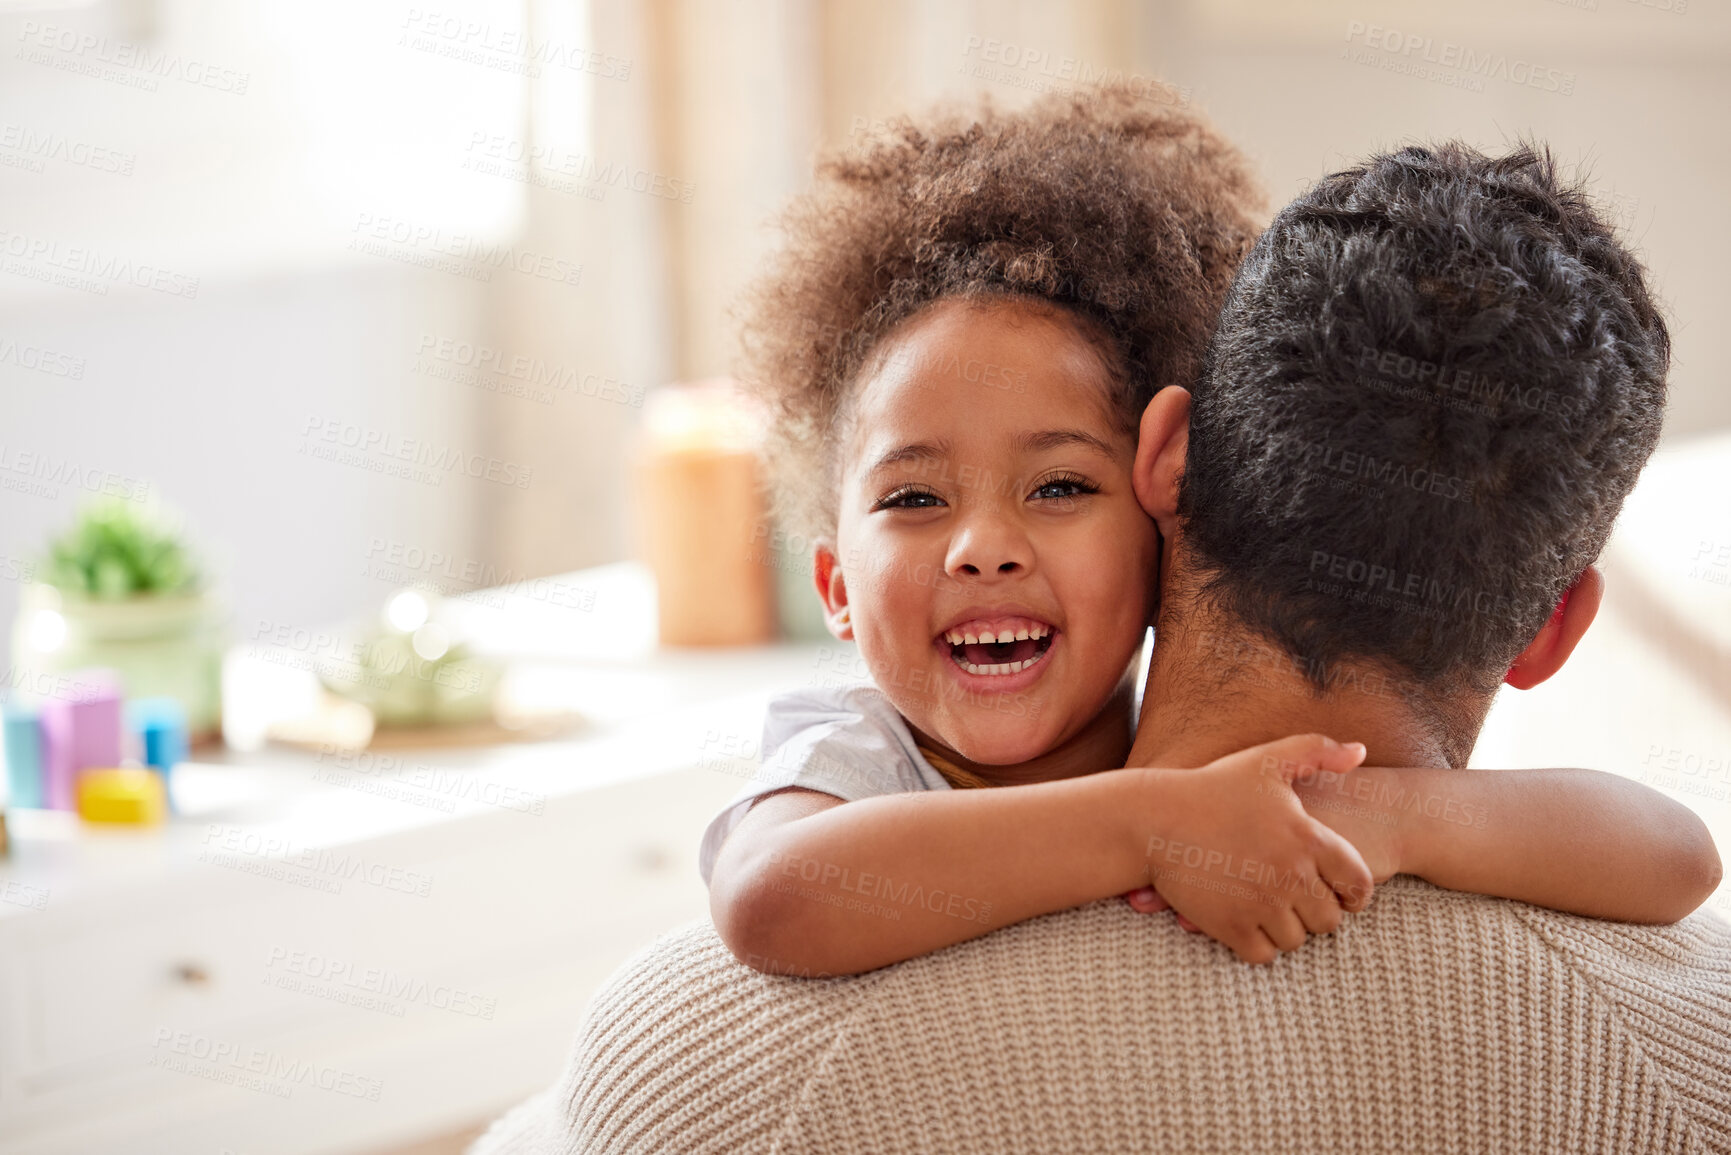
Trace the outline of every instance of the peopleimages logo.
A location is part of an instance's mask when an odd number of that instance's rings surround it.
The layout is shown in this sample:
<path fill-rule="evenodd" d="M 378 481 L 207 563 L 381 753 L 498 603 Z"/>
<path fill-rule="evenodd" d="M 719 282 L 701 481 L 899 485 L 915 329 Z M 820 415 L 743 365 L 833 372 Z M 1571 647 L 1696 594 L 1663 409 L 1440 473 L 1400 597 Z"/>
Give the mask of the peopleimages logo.
<path fill-rule="evenodd" d="M 499 27 L 463 16 L 411 7 L 403 19 L 398 44 L 415 50 L 538 79 L 545 67 L 588 73 L 600 79 L 628 81 L 634 61 L 581 46 L 537 37 L 525 30 Z"/>
<path fill-rule="evenodd" d="M 683 204 L 692 203 L 696 185 L 661 173 L 612 161 L 604 162 L 593 156 L 552 145 L 533 144 L 501 134 L 475 131 L 471 135 L 463 167 L 490 175 L 505 175 L 513 170 L 497 166 L 517 166 L 552 177 L 568 177 L 581 184 L 618 188 Z"/>
<path fill-rule="evenodd" d="M 1311 557 L 1306 588 L 1349 597 L 1353 601 L 1434 617 L 1473 615 L 1518 623 L 1530 617 L 1534 606 L 1500 593 L 1466 585 L 1432 575 L 1410 572 L 1375 562 L 1314 549 Z"/>
<path fill-rule="evenodd" d="M 0 337 L 0 364 L 7 364 L 57 377 L 66 377 L 76 380 L 84 378 L 85 359 L 39 346 L 24 343 L 5 337 Z"/>
<path fill-rule="evenodd" d="M 228 68 L 177 53 L 151 48 L 33 20 L 23 20 L 16 38 L 24 46 L 16 56 L 29 62 L 122 82 L 147 91 L 157 91 L 159 80 L 170 80 L 234 95 L 246 95 L 251 73 Z"/>
<path fill-rule="evenodd" d="M 402 1017 L 404 1004 L 418 1003 L 430 1008 L 487 1020 L 493 1019 L 498 1000 L 448 984 L 432 983 L 421 977 L 397 972 L 385 967 L 360 965 L 351 960 L 275 945 L 269 949 L 265 966 L 267 981 L 281 989 L 376 1010 Z"/>
<path fill-rule="evenodd" d="M 1270 450 L 1282 459 L 1293 462 L 1304 469 L 1354 484 L 1356 488 L 1378 497 L 1383 490 L 1408 490 L 1443 499 L 1471 503 L 1475 486 L 1471 479 L 1451 474 L 1426 464 L 1411 464 L 1327 441 L 1312 441 L 1292 435 L 1277 434 L 1266 439 Z M 1358 482 L 1373 483 L 1359 487 Z"/>
<path fill-rule="evenodd" d="M 1527 414 L 1545 414 L 1565 429 L 1571 429 L 1573 420 L 1585 412 L 1582 399 L 1537 385 L 1527 385 L 1469 367 L 1448 365 L 1394 351 L 1370 347 L 1359 352 L 1357 384 L 1396 396 L 1415 396 L 1443 402 L 1457 409 L 1494 419 Z"/>
<path fill-rule="evenodd" d="M 445 473 L 455 472 L 515 488 L 527 488 L 533 477 L 533 467 L 422 440 L 361 426 L 339 419 L 308 416 L 303 427 L 300 454 L 371 468 L 376 472 L 396 472 L 414 480 L 439 482 Z M 342 456 L 338 451 L 346 451 L 350 456 Z"/>
<path fill-rule="evenodd" d="M 316 754 L 320 768 L 313 773 L 314 780 L 417 804 L 439 803 L 434 808 L 453 811 L 458 801 L 489 806 L 538 816 L 544 812 L 547 795 L 508 783 L 489 780 L 470 771 L 456 771 L 420 762 L 411 764 L 396 755 L 351 750 L 324 743 Z"/>
<path fill-rule="evenodd" d="M 0 488 L 50 498 L 58 496 L 60 485 L 129 501 L 145 502 L 149 496 L 150 483 L 37 451 L 22 451 L 0 441 Z"/>
<path fill-rule="evenodd" d="M 1409 71 L 1422 78 L 1449 81 L 1469 78 L 1481 88 L 1484 80 L 1499 80 L 1565 96 L 1572 95 L 1576 81 L 1575 73 L 1548 67 L 1500 52 L 1478 49 L 1423 34 L 1409 33 L 1357 20 L 1349 22 L 1345 38 L 1349 46 L 1342 55 L 1350 53 L 1352 44 L 1359 43 L 1366 49 L 1386 54 L 1384 58 L 1357 59 L 1359 63 L 1404 66 L 1393 71 Z"/>
<path fill-rule="evenodd" d="M 56 273 L 72 278 L 68 286 L 105 295 L 109 284 L 124 284 L 188 299 L 196 299 L 199 287 L 199 278 L 145 262 L 140 262 L 85 246 L 63 245 L 57 240 L 0 229 L 0 252 L 6 259 L 3 267 L 6 272 L 50 281 Z"/>
<path fill-rule="evenodd" d="M 339 894 L 344 881 L 354 881 L 386 890 L 427 898 L 433 877 L 395 865 L 368 860 L 346 850 L 298 845 L 280 836 L 263 834 L 236 826 L 208 823 L 197 860 Z"/>
<path fill-rule="evenodd" d="M 1128 86 L 1142 99 L 1151 99 L 1168 104 L 1187 105 L 1190 97 L 1190 88 L 1174 88 L 1158 80 L 1073 56 L 1055 56 L 1047 50 L 970 34 L 965 40 L 960 64 L 956 71 L 972 77 L 1038 92 L 1066 91 L 1077 92 L 1111 85 Z"/>
<path fill-rule="evenodd" d="M 476 236 L 398 218 L 363 212 L 358 215 L 347 245 L 353 251 L 488 282 L 494 269 L 502 268 L 547 281 L 574 286 L 581 284 L 583 265 L 557 256 L 525 250 L 510 245 L 484 241 Z"/>
<path fill-rule="evenodd" d="M 98 145 L 49 131 L 39 131 L 16 123 L 0 122 L 0 150 L 16 154 L 33 163 L 33 171 L 42 171 L 42 162 L 52 160 L 78 167 L 124 176 L 132 175 L 136 159 L 134 154 Z"/>
<path fill-rule="evenodd" d="M 416 349 L 418 364 L 430 359 L 453 367 L 508 378 L 544 392 L 549 403 L 557 392 L 641 408 L 645 398 L 645 388 L 596 373 L 475 342 L 423 333 Z"/>
<path fill-rule="evenodd" d="M 771 850 L 768 865 L 787 878 L 816 885 L 816 891 L 801 895 L 842 906 L 846 896 L 823 893 L 832 888 L 866 897 L 885 905 L 869 902 L 853 909 L 899 920 L 901 911 L 895 908 L 920 908 L 966 921 L 983 923 L 989 921 L 993 903 L 936 888 L 929 889 L 918 883 L 865 872 L 856 873 L 851 867 Z"/>
<path fill-rule="evenodd" d="M 149 1065 L 215 1081 L 267 1092 L 287 1099 L 297 1087 L 310 1086 L 330 1093 L 377 1102 L 383 1088 L 380 1080 L 324 1064 L 300 1059 L 264 1048 L 214 1038 L 192 1031 L 163 1026 L 156 1028 Z"/>

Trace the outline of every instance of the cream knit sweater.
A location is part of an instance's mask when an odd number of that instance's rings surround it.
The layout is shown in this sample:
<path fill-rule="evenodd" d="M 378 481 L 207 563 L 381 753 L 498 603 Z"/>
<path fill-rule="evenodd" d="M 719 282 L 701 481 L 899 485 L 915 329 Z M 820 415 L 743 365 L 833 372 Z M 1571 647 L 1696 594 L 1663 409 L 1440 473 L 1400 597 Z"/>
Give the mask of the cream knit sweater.
<path fill-rule="evenodd" d="M 478 1155 L 581 1153 L 1200 1152 L 1731 1152 L 1731 925 L 1709 913 L 1660 929 L 1605 922 L 1445 890 L 1402 875 L 1380 886 L 1370 909 L 1263 969 L 1240 964 L 1221 946 L 1181 931 L 1169 915 L 1140 916 L 1117 900 L 1046 916 L 937 953 L 852 979 L 766 977 L 737 963 L 706 922 L 665 936 L 619 971 L 595 998 L 560 1082 L 499 1121 L 471 1150 Z"/>

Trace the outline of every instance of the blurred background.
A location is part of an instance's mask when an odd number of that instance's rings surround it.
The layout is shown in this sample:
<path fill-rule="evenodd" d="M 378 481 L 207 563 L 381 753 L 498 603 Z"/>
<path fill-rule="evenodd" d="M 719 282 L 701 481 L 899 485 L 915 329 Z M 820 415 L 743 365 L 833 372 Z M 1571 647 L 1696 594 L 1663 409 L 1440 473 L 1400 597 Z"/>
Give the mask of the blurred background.
<path fill-rule="evenodd" d="M 861 670 L 812 631 L 803 544 L 776 533 L 729 462 L 751 454 L 719 387 L 670 390 L 734 370 L 731 304 L 770 243 L 773 213 L 809 180 L 812 159 L 909 108 L 983 96 L 1006 105 L 1115 78 L 1162 78 L 1212 116 L 1255 162 L 1275 203 L 1369 151 L 1446 135 L 1492 151 L 1531 136 L 1580 169 L 1644 260 L 1669 311 L 1676 352 L 1664 449 L 1605 559 L 1613 596 L 1579 660 L 1547 687 L 1500 702 L 1476 758 L 1480 765 L 1584 764 L 1636 775 L 1697 806 L 1726 848 L 1731 706 L 1731 353 L 1712 318 L 1731 313 L 1731 237 L 1719 222 L 1731 177 L 1731 7 L 1701 0 L 1216 0 L 712 0 L 436 0 L 418 5 L 326 0 L 0 0 L 0 623 L 11 633 L 8 719 L 97 701 L 75 669 L 121 669 L 123 761 L 151 763 L 151 733 L 193 742 L 163 834 L 150 790 L 118 778 L 103 831 L 14 794 L 0 942 L 0 1151 L 155 1151 L 453 1151 L 489 1115 L 551 1080 L 593 983 L 656 933 L 704 909 L 692 865 L 696 833 L 753 764 L 752 694 Z M 680 518 L 695 493 L 729 505 L 722 572 L 657 603 L 643 560 L 675 574 L 694 555 Z M 500 1015 L 453 1014 L 428 993 L 366 1008 L 376 970 L 494 1001 Z M 286 1096 L 221 1077 L 259 1051 L 317 1072 Z M 568 927 L 523 946 L 509 928 L 546 922 L 541 870 L 584 870 L 558 908 Z M 362 883 L 316 897 L 282 872 L 331 881 L 321 854 L 347 846 L 367 861 Z M 173 599 L 181 626 L 100 620 L 103 600 Z M 180 630 L 178 656 L 130 651 L 137 630 Z M 102 562 L 103 549 L 150 553 L 154 566 Z M 714 625 L 734 589 L 750 620 Z"/>
<path fill-rule="evenodd" d="M 381 592 L 365 571 L 379 537 L 518 574 L 548 574 L 627 556 L 633 545 L 622 492 L 627 442 L 648 389 L 733 369 L 729 303 L 767 245 L 766 220 L 809 179 L 811 156 L 904 109 L 982 92 L 1006 104 L 1113 73 L 1167 78 L 1210 114 L 1255 159 L 1276 202 L 1363 153 L 1420 137 L 1457 136 L 1489 149 L 1531 133 L 1588 170 L 1648 262 L 1672 312 L 1677 349 L 1668 437 L 1687 438 L 1731 425 L 1730 352 L 1708 319 L 1731 311 L 1730 238 L 1712 222 L 1731 174 L 1731 144 L 1709 110 L 1731 106 L 1731 12 L 1700 0 L 1427 4 L 1147 3 L 497 3 L 430 7 L 113 0 L 85 5 L 6 5 L 4 221 L 6 337 L 74 359 L 82 375 L 56 376 L 7 358 L 5 532 L 9 549 L 24 552 L 65 521 L 77 487 L 10 467 L 20 452 L 138 481 L 181 508 L 220 559 L 240 616 L 321 621 Z M 531 479 L 525 486 L 451 475 L 436 487 L 307 458 L 308 423 L 508 461 Z M 1568 93 L 1446 69 L 1434 80 L 1381 68 L 1362 25 L 1478 52 L 1554 73 Z M 38 280 L 53 264 L 18 254 L 43 241 L 101 262 L 156 266 L 175 278 L 154 289 L 92 270 L 85 289 Z M 178 69 L 104 64 L 122 42 L 183 60 Z M 521 357 L 544 383 L 497 371 Z M 0 617 L 9 616 L 18 593 L 0 587 Z M 103 49 L 55 47 L 91 35 Z"/>

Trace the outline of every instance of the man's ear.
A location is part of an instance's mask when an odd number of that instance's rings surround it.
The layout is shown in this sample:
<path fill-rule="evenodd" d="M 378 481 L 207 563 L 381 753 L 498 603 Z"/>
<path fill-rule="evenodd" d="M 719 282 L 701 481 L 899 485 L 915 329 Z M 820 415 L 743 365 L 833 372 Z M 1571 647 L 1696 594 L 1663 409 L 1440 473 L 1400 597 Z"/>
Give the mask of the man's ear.
<path fill-rule="evenodd" d="M 819 541 L 814 548 L 814 583 L 824 607 L 826 625 L 835 638 L 846 641 L 854 638 L 845 580 L 832 544 L 826 541 Z"/>
<path fill-rule="evenodd" d="M 1594 619 L 1602 600 L 1604 579 L 1596 567 L 1589 566 L 1561 598 L 1551 618 L 1516 659 L 1503 680 L 1517 689 L 1529 689 L 1546 681 L 1562 667 Z"/>
<path fill-rule="evenodd" d="M 1171 538 L 1176 527 L 1179 482 L 1183 475 L 1187 452 L 1190 394 L 1182 387 L 1170 385 L 1157 391 L 1142 415 L 1133 472 L 1133 484 L 1139 503 L 1147 514 L 1156 521 L 1162 534 Z"/>

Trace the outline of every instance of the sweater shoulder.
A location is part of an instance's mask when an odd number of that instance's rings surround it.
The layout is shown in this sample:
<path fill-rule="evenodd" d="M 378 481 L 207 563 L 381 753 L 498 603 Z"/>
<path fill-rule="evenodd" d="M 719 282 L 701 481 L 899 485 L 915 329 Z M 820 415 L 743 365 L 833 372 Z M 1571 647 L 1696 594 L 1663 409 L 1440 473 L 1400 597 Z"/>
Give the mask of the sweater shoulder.
<path fill-rule="evenodd" d="M 735 959 L 707 919 L 663 936 L 616 971 L 591 1002 L 555 1096 L 562 1141 L 573 1151 L 687 1152 L 702 1155 L 768 1150 L 787 1121 L 796 1115 L 807 1078 L 831 1049 L 848 1011 L 875 984 L 875 976 L 832 978 L 762 974 Z"/>
<path fill-rule="evenodd" d="M 1721 924 L 1631 929 L 1593 941 L 1585 920 L 1398 877 L 1380 888 L 1370 910 L 1265 967 L 1246 967 L 1217 943 L 1111 900 L 1051 915 L 888 969 L 876 990 L 854 1010 L 789 1128 L 787 1150 L 819 1150 L 865 1134 L 873 1151 L 1015 1149 L 1034 1127 L 1042 1142 L 1079 1150 L 1142 1150 L 1151 1135 L 1174 1137 L 1164 1150 L 1253 1149 L 1277 1133 L 1297 1152 L 1379 1148 L 1393 1135 L 1445 1137 L 1461 1149 L 1594 1151 L 1731 1149 L 1731 1117 L 1707 1107 L 1731 1073 L 1731 988 Z M 895 1126 L 897 1099 L 916 1093 L 942 1105 L 914 1136 Z M 1672 1016 L 1672 1022 L 1637 1020 L 1636 1005 Z M 1562 934 L 1574 936 L 1572 953 L 1550 943 Z"/>
<path fill-rule="evenodd" d="M 1637 1060 L 1659 1086 L 1662 1097 L 1686 1118 L 1690 1134 L 1710 1150 L 1731 1150 L 1731 923 L 1711 911 L 1699 911 L 1669 926 L 1645 926 L 1573 916 L 1522 904 L 1510 904 L 1514 913 L 1560 962 L 1596 993 L 1621 1031 L 1626 1032 Z"/>
<path fill-rule="evenodd" d="M 1398 1134 L 1468 1150 L 1731 1151 L 1731 928 L 1715 916 L 1695 915 L 1672 927 L 1638 927 L 1570 916 L 1396 877 L 1380 887 L 1370 909 L 1266 968 L 1241 965 L 1220 945 L 1112 900 L 1050 915 L 863 976 L 833 979 L 765 975 L 737 963 L 706 921 L 665 936 L 618 971 L 590 1006 L 566 1072 L 541 1117 L 557 1150 L 690 1151 L 1168 1150 L 1256 1149 L 1276 1132 L 1293 1152 L 1376 1149 Z"/>

